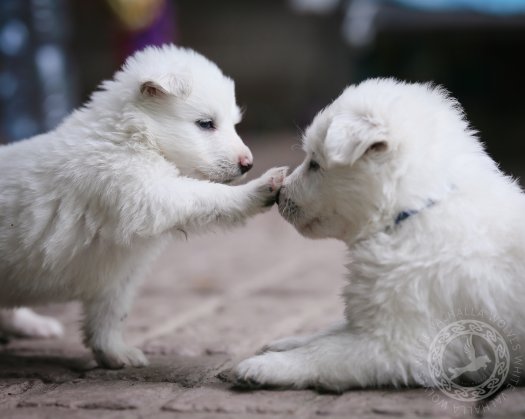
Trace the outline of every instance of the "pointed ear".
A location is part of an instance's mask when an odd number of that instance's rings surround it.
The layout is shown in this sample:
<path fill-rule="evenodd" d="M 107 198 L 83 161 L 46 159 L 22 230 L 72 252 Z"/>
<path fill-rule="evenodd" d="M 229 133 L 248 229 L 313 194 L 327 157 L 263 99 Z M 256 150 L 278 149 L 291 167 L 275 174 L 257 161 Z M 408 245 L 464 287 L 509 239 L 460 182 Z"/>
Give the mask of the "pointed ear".
<path fill-rule="evenodd" d="M 189 95 L 191 91 L 190 83 L 182 78 L 177 79 L 173 76 L 166 76 L 156 79 L 150 79 L 145 81 L 140 84 L 140 92 L 143 97 L 155 97 L 159 98 L 171 95 L 178 97 L 185 97 Z"/>
<path fill-rule="evenodd" d="M 380 153 L 386 151 L 388 144 L 384 137 L 384 133 L 375 126 L 366 121 L 351 119 L 341 116 L 335 116 L 328 129 L 325 140 L 325 152 L 327 163 L 329 167 L 338 166 L 351 166 L 367 153 Z"/>

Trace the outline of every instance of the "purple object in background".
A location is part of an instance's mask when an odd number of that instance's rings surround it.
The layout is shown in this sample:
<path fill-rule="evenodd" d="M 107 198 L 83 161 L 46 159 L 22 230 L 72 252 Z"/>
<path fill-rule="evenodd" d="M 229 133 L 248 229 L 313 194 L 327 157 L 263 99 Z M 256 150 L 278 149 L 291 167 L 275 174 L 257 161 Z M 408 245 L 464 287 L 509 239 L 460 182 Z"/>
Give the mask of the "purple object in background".
<path fill-rule="evenodd" d="M 168 0 L 164 0 L 156 16 L 151 23 L 145 28 L 138 30 L 125 30 L 120 32 L 118 42 L 118 49 L 119 61 L 122 62 L 130 55 L 136 51 L 142 49 L 147 46 L 156 45 L 160 45 L 176 41 L 175 9 L 172 1 Z"/>

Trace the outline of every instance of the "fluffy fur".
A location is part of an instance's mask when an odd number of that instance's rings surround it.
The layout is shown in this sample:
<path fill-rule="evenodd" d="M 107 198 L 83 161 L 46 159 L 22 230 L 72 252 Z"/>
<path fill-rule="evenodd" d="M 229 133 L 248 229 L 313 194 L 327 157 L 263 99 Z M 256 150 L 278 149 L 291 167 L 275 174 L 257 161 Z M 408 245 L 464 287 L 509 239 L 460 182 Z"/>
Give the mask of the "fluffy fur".
<path fill-rule="evenodd" d="M 0 149 L 0 307 L 15 307 L 73 300 L 82 301 L 85 311 L 84 331 L 85 342 L 93 351 L 99 364 L 113 368 L 126 365 L 141 366 L 147 362 L 141 351 L 126 345 L 121 338 L 121 324 L 127 313 L 137 281 L 142 278 L 150 262 L 169 239 L 209 230 L 213 227 L 234 225 L 267 208 L 274 200 L 285 174 L 285 169 L 272 169 L 260 178 L 240 186 L 221 185 L 238 177 L 252 166 L 252 155 L 234 130 L 242 115 L 235 102 L 234 81 L 223 75 L 217 66 L 193 51 L 169 46 L 149 48 L 132 56 L 112 80 L 105 82 L 84 107 L 76 111 L 53 131 Z M 0 326 L 6 331 L 22 334 L 51 335 L 61 333 L 53 321 L 23 310 L 0 315 Z"/>
<path fill-rule="evenodd" d="M 339 391 L 355 387 L 426 384 L 431 382 L 428 371 L 420 366 L 428 354 L 430 341 L 437 321 L 445 321 L 451 314 L 467 311 L 497 315 L 518 338 L 525 336 L 525 222 L 525 197 L 516 182 L 502 173 L 487 154 L 466 121 L 458 103 L 443 90 L 429 85 L 401 83 L 390 79 L 374 79 L 347 88 L 339 98 L 317 115 L 304 137 L 305 160 L 286 180 L 279 197 L 279 211 L 304 236 L 312 238 L 332 237 L 344 241 L 349 249 L 348 282 L 343 293 L 345 305 L 345 323 L 314 336 L 286 338 L 264 347 L 262 354 L 243 361 L 236 368 L 237 377 L 242 384 L 304 388 L 310 386 Z M 460 347 L 452 348 L 448 361 L 457 366 L 469 363 Z M 523 355 L 523 343 L 512 341 L 512 348 Z M 477 348 L 480 356 L 486 348 Z"/>

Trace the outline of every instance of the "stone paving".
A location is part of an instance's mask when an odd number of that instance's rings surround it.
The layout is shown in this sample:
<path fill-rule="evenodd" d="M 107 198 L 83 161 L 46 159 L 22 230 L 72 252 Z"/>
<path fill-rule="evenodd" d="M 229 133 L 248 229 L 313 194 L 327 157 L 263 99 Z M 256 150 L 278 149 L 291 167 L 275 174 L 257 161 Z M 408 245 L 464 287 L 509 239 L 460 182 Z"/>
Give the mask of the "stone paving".
<path fill-rule="evenodd" d="M 78 326 L 81 316 L 78 304 L 72 304 L 43 308 L 39 312 L 56 315 L 66 326 L 66 336 L 56 340 L 13 340 L 0 347 L 0 418 L 171 418 L 175 417 L 208 418 L 256 418 L 313 417 L 348 418 L 425 417 L 440 418 L 474 416 L 509 418 L 525 417 L 525 388 L 506 393 L 484 411 L 478 406 L 454 404 L 436 392 L 424 389 L 380 389 L 353 391 L 342 394 L 321 394 L 314 391 L 242 391 L 232 386 L 229 370 L 237 361 L 252 354 L 266 342 L 292 334 L 312 332 L 342 318 L 343 306 L 338 295 L 343 284 L 345 249 L 343 244 L 333 241 L 311 241 L 301 238 L 274 210 L 250 220 L 245 227 L 226 232 L 219 232 L 174 243 L 161 256 L 144 282 L 126 324 L 127 340 L 144 349 L 152 364 L 142 369 L 105 370 L 89 367 L 90 353 L 82 346 Z M 292 137 L 284 136 L 266 144 L 260 139 L 253 148 L 257 163 L 253 177 L 273 165 L 295 164 L 303 157 L 299 151 L 292 151 Z"/>

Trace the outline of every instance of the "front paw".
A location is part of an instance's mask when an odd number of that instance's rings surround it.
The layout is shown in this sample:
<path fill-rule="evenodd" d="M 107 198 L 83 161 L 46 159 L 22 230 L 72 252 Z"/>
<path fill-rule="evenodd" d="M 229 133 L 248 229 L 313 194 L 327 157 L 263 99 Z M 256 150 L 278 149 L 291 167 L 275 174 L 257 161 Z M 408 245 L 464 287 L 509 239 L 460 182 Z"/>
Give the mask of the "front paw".
<path fill-rule="evenodd" d="M 252 199 L 254 200 L 255 206 L 261 209 L 271 207 L 276 201 L 279 192 L 285 180 L 288 169 L 288 167 L 280 167 L 278 168 L 273 168 L 269 170 L 260 177 L 247 184 L 250 188 L 250 194 Z"/>
<path fill-rule="evenodd" d="M 108 349 L 92 349 L 98 365 L 104 368 L 115 369 L 123 368 L 127 366 L 138 367 L 143 367 L 148 365 L 148 360 L 140 349 L 133 347 L 123 346 L 123 347 Z"/>
<path fill-rule="evenodd" d="M 307 387 L 308 365 L 300 366 L 292 359 L 288 359 L 285 353 L 273 352 L 263 354 L 249 358 L 243 361 L 235 367 L 234 372 L 236 380 L 236 384 L 242 387 L 257 388 L 266 387 L 289 388 L 294 388 L 299 389 Z"/>

